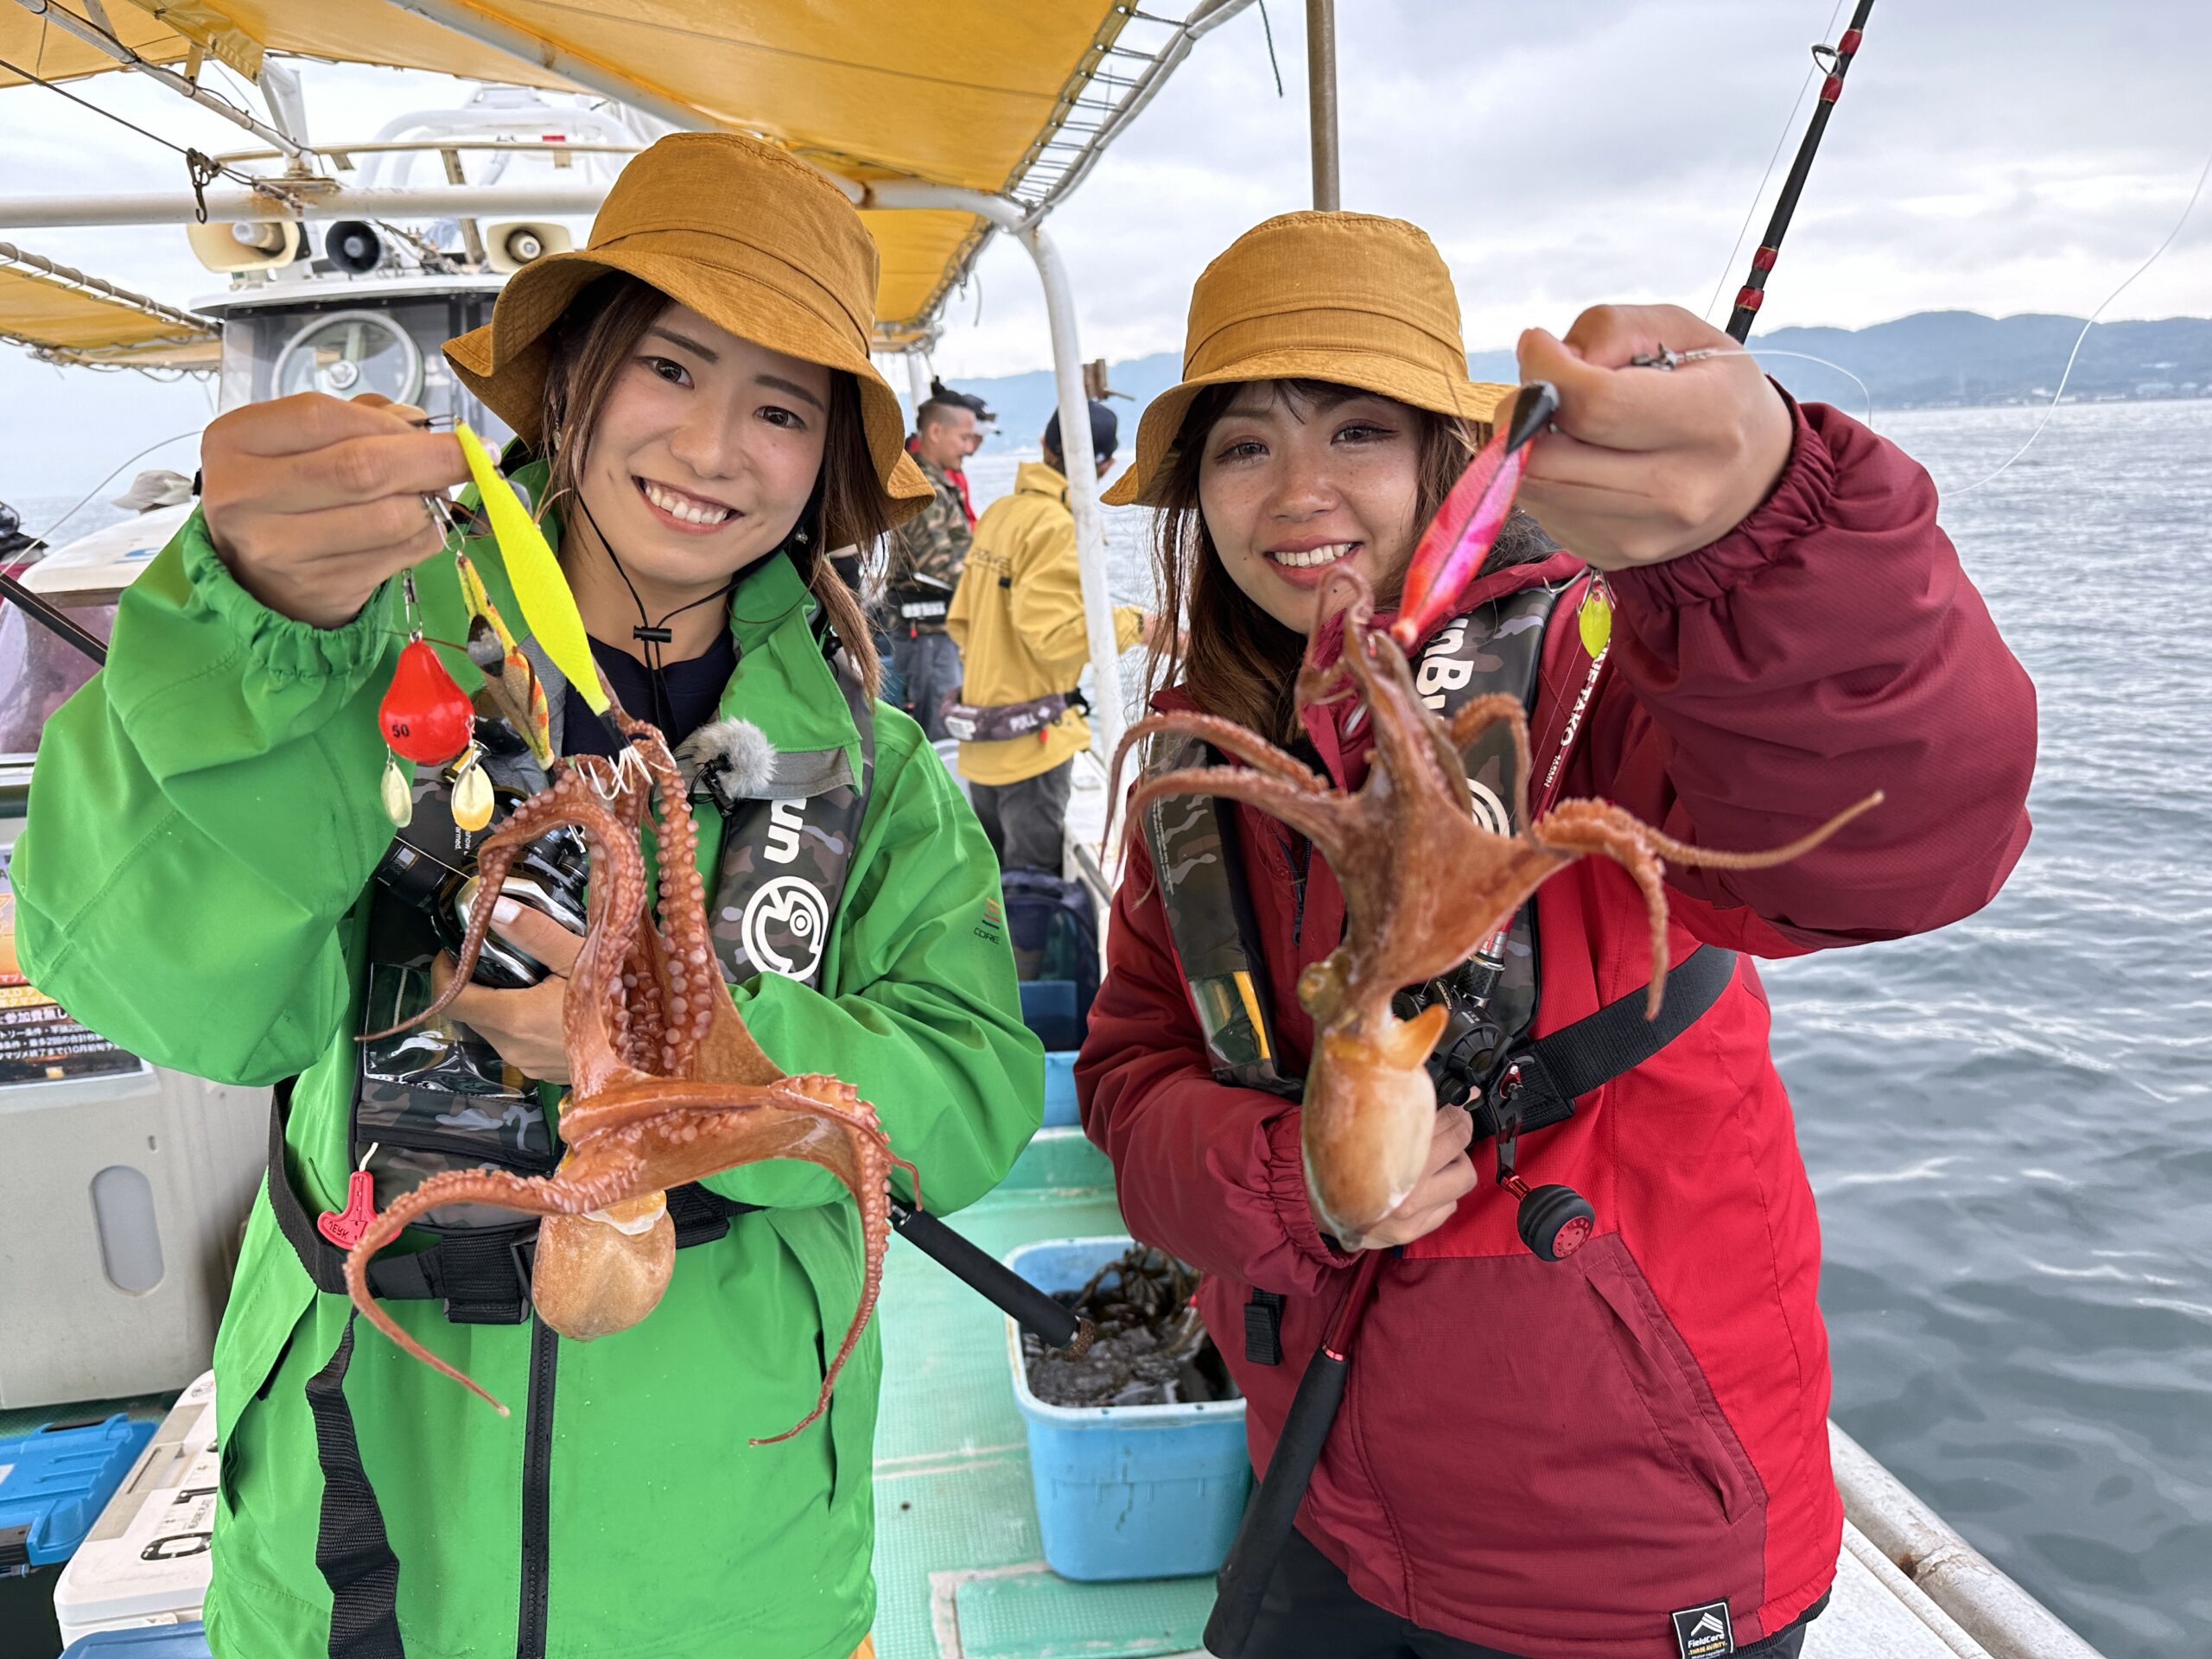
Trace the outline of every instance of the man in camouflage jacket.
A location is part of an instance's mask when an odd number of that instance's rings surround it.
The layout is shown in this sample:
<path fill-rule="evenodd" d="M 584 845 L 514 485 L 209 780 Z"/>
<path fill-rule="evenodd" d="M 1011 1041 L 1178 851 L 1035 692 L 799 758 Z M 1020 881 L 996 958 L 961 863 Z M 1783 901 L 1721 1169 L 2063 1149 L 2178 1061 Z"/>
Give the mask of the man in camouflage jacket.
<path fill-rule="evenodd" d="M 901 685 L 900 703 L 933 741 L 945 736 L 940 705 L 960 690 L 963 671 L 959 652 L 944 630 L 945 614 L 969 550 L 971 531 L 960 493 L 946 473 L 959 467 L 971 448 L 976 418 L 972 405 L 955 397 L 931 397 L 917 412 L 917 433 L 908 448 L 936 492 L 931 505 L 893 532 L 884 623 L 890 636 L 893 664 Z"/>

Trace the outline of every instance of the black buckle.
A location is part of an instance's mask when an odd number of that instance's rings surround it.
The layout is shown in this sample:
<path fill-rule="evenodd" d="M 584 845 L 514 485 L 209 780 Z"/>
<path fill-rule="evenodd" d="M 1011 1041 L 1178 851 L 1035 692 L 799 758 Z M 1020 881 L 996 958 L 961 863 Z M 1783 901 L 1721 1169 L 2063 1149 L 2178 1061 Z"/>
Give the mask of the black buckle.
<path fill-rule="evenodd" d="M 494 1239 L 468 1231 L 448 1234 L 439 1243 L 435 1293 L 441 1297 L 445 1317 L 452 1323 L 466 1325 L 517 1325 L 530 1319 L 531 1306 L 531 1271 L 537 1239 L 537 1224 Z"/>
<path fill-rule="evenodd" d="M 1497 1136 L 1506 1122 L 1516 1121 L 1520 1129 L 1544 1128 L 1573 1115 L 1573 1101 L 1563 1096 L 1556 1081 L 1534 1048 L 1522 1048 L 1513 1052 L 1468 1104 L 1478 1137 Z"/>

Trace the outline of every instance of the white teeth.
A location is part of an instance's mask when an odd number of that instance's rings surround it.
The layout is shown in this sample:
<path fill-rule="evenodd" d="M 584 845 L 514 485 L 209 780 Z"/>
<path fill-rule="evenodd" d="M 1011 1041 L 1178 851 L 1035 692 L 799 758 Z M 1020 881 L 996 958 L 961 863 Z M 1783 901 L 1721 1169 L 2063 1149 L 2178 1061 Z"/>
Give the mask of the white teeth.
<path fill-rule="evenodd" d="M 643 492 L 653 505 L 683 522 L 702 525 L 720 524 L 734 516 L 734 510 L 708 505 L 665 490 L 647 480 L 640 480 Z"/>
<path fill-rule="evenodd" d="M 1331 563 L 1347 556 L 1358 544 L 1356 541 L 1325 545 L 1302 551 L 1277 551 L 1268 556 L 1274 561 L 1287 568 L 1307 569 Z"/>

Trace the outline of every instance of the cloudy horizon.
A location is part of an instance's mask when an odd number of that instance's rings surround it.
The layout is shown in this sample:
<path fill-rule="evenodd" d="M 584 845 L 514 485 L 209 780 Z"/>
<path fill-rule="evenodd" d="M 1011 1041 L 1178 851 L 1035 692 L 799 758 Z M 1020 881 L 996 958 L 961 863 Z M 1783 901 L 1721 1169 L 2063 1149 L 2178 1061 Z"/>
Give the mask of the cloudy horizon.
<path fill-rule="evenodd" d="M 1344 206 L 1412 219 L 1429 231 L 1453 270 L 1471 349 L 1508 348 L 1524 326 L 1564 329 L 1583 306 L 1605 300 L 1673 302 L 1721 319 L 1811 105 L 1788 116 L 1837 0 L 1585 0 L 1573 7 L 1349 0 L 1338 7 Z M 2199 75 L 2212 41 L 2212 7 L 2152 0 L 2091 8 L 2023 0 L 1994 18 L 1983 8 L 1878 6 L 1774 278 L 1761 325 L 1865 326 L 1926 309 L 2088 314 L 2171 231 L 2212 148 Z M 1121 359 L 1179 349 L 1191 283 L 1207 261 L 1250 224 L 1309 204 L 1302 7 L 1253 7 L 1207 37 L 1049 225 L 1072 270 L 1085 356 Z M 0 499 L 82 489 L 127 450 L 205 418 L 203 390 L 35 365 L 16 348 L 0 355 L 0 395 L 16 412 Z M 0 144 L 12 195 L 178 190 L 184 166 L 175 155 L 35 86 L 7 91 Z M 1041 299 L 1026 253 L 1000 237 L 948 305 L 934 364 L 949 378 L 1009 374 L 1050 365 Z M 172 228 L 0 231 L 1 238 L 171 303 L 188 304 L 216 287 Z M 459 105 L 467 85 L 419 73 L 302 64 L 314 137 L 359 140 L 401 111 Z M 2212 313 L 2212 207 L 2201 201 L 2171 247 L 2106 314 L 2113 320 Z M 244 136 L 141 79 L 110 74 L 70 89 L 181 144 L 235 150 Z M 1740 251 L 1729 253 L 1780 138 L 1783 152 Z M 918 52 L 957 60 L 958 41 L 923 36 Z M 1269 22 L 1284 94 L 1268 60 Z"/>

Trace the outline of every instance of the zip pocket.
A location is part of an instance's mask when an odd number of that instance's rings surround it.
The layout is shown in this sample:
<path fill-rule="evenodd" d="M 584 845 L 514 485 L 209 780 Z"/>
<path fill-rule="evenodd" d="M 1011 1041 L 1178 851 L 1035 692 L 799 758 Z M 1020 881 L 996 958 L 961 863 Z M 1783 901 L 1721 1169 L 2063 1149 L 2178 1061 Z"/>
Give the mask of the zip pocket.
<path fill-rule="evenodd" d="M 1615 1351 L 1660 1437 L 1688 1477 L 1708 1493 L 1726 1521 L 1732 1524 L 1765 1497 L 1755 1471 L 1694 1359 L 1617 1234 L 1588 1245 L 1573 1259 L 1583 1268 L 1586 1281 L 1610 1314 Z"/>

